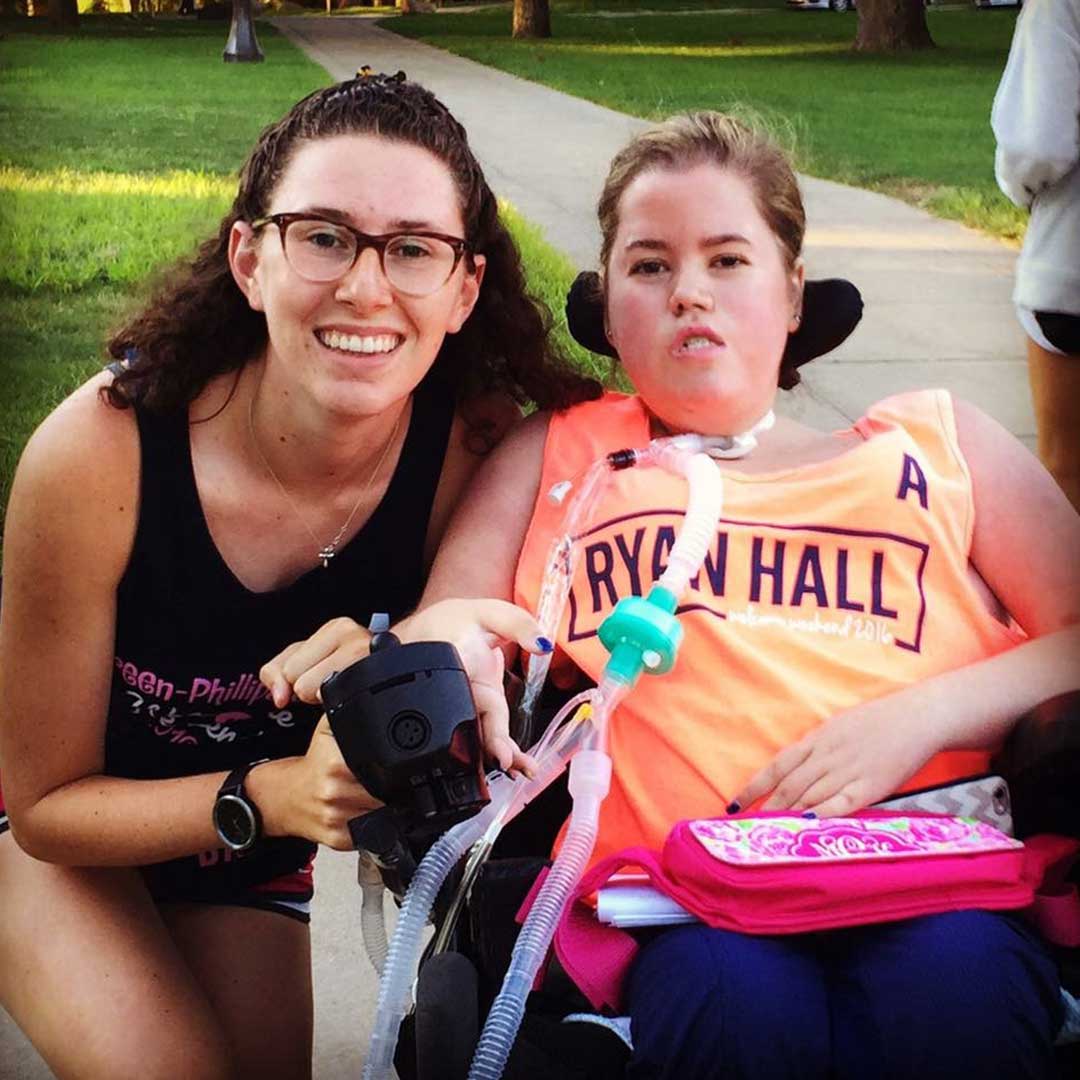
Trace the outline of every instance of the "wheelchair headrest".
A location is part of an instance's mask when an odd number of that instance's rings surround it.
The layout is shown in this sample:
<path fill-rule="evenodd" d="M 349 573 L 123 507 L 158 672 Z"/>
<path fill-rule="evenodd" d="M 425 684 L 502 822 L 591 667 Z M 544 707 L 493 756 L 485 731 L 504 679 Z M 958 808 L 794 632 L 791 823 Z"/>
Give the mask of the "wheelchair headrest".
<path fill-rule="evenodd" d="M 845 278 L 805 281 L 801 324 L 796 332 L 789 335 L 783 361 L 788 367 L 797 367 L 838 347 L 853 331 L 861 319 L 863 304 L 860 291 Z M 605 335 L 602 298 L 598 273 L 586 270 L 578 275 L 571 287 L 566 300 L 565 311 L 570 332 L 578 343 L 592 352 L 614 358 L 617 354 Z"/>

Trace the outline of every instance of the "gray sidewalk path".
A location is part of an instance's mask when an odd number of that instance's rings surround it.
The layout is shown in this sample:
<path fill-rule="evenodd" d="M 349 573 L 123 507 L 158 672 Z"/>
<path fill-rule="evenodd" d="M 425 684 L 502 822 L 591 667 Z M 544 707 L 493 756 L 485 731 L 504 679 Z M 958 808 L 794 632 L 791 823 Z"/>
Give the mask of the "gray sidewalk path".
<path fill-rule="evenodd" d="M 806 256 L 810 277 L 844 276 L 858 284 L 867 306 L 862 324 L 842 347 L 804 370 L 805 388 L 790 396 L 783 409 L 819 426 L 834 427 L 856 418 L 873 401 L 899 390 L 941 385 L 982 407 L 1031 446 L 1035 427 L 1026 377 L 1022 334 L 1015 322 L 1010 297 L 1016 252 L 1004 244 L 881 195 L 818 179 L 802 177 L 809 223 Z M 336 78 L 349 78 L 362 63 L 384 71 L 402 70 L 434 91 L 463 123 L 495 193 L 513 203 L 581 268 L 594 266 L 600 243 L 594 206 L 611 157 L 645 122 L 393 34 L 367 19 L 293 17 L 272 21 Z"/>
<path fill-rule="evenodd" d="M 1031 445 L 1034 429 L 1020 334 L 1009 302 L 1015 253 L 1003 244 L 880 195 L 826 181 L 802 178 L 809 220 L 807 260 L 810 277 L 844 276 L 857 283 L 867 309 L 860 327 L 840 349 L 805 369 L 805 386 L 787 399 L 783 410 L 824 428 L 842 426 L 878 398 L 905 389 L 942 385 L 979 405 Z M 594 207 L 610 158 L 644 122 L 392 34 L 366 19 L 291 17 L 272 21 L 336 78 L 350 77 L 362 63 L 387 72 L 402 69 L 435 92 L 464 124 L 494 191 L 512 202 L 581 268 L 593 267 L 600 244 Z M 361 946 L 354 856 L 323 850 L 317 860 L 312 938 L 316 1004 L 315 1079 L 358 1077 L 374 1011 L 376 983 Z M 8 1080 L 44 1080 L 50 1073 L 0 1009 L 0 1076 Z"/>

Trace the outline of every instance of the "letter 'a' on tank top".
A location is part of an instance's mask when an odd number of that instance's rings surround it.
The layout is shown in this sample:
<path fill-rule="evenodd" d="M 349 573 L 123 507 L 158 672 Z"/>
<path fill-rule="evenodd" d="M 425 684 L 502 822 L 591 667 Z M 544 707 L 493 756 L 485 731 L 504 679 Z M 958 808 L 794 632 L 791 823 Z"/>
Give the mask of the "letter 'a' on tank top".
<path fill-rule="evenodd" d="M 951 397 L 937 390 L 900 395 L 880 402 L 853 426 L 864 441 L 832 459 L 763 475 L 739 473 L 737 461 L 723 467 L 724 507 L 714 543 L 678 610 L 686 635 L 673 672 L 641 679 L 611 720 L 610 743 L 615 768 L 610 793 L 602 808 L 596 858 L 636 843 L 659 848 L 676 820 L 715 816 L 775 754 L 846 708 L 1012 647 L 1023 639 L 1022 632 L 993 618 L 971 580 L 969 566 L 973 513 L 970 473 L 958 446 Z M 595 682 L 608 658 L 596 630 L 620 596 L 645 593 L 662 572 L 686 510 L 686 481 L 658 469 L 632 469 L 617 473 L 582 537 L 579 564 L 557 640 L 556 664 L 573 664 Z M 649 443 L 649 416 L 638 397 L 610 394 L 553 416 L 547 433 L 541 486 L 516 571 L 515 601 L 535 611 L 552 537 L 560 532 L 564 509 L 547 498 L 548 491 L 611 451 Z M 986 770 L 987 753 L 937 754 L 905 787 L 922 787 Z"/>
<path fill-rule="evenodd" d="M 256 593 L 242 586 L 224 562 L 209 532 L 194 478 L 187 413 L 163 415 L 136 406 L 141 466 L 139 519 L 129 563 L 118 586 L 115 652 L 106 730 L 106 771 L 109 775 L 153 779 L 229 770 L 240 763 L 304 753 L 321 710 L 296 702 L 276 710 L 258 679 L 260 666 L 290 643 L 309 635 L 329 619 L 346 614 L 365 626 L 377 610 L 399 619 L 418 603 L 426 576 L 424 545 L 456 407 L 456 391 L 433 373 L 415 390 L 409 426 L 389 488 L 365 525 L 325 568 L 319 565 L 281 589 Z M 307 865 L 313 846 L 298 840 L 266 840 L 227 869 L 245 883 L 264 881 Z M 176 873 L 198 879 L 226 868 L 209 856 L 175 860 Z"/>

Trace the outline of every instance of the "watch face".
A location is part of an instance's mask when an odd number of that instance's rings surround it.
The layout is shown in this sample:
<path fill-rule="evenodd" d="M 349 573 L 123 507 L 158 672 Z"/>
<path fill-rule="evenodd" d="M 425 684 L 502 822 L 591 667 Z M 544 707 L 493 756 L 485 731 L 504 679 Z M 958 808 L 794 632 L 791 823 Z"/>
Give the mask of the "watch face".
<path fill-rule="evenodd" d="M 234 850 L 242 850 L 252 845 L 256 837 L 257 826 L 252 810 L 245 800 L 237 796 L 228 794 L 218 797 L 214 807 L 214 823 L 219 836 L 225 844 Z"/>

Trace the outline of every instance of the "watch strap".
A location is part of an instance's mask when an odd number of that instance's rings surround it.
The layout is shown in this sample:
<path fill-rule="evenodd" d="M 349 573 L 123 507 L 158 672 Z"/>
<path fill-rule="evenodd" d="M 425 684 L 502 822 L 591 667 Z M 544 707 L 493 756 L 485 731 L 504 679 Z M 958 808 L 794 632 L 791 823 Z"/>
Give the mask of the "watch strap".
<path fill-rule="evenodd" d="M 264 758 L 236 766 L 229 772 L 218 791 L 218 796 L 229 794 L 239 796 L 251 802 L 243 785 L 249 772 L 257 766 L 268 762 L 270 758 Z"/>
<path fill-rule="evenodd" d="M 236 766 L 230 771 L 219 788 L 215 800 L 215 808 L 222 798 L 227 796 L 242 801 L 250 812 L 254 823 L 254 835 L 249 844 L 244 845 L 245 849 L 259 840 L 262 835 L 262 817 L 257 805 L 245 789 L 245 782 L 249 772 L 257 766 L 268 762 L 270 758 L 263 758 Z M 219 829 L 219 837 L 228 844 L 226 839 Z"/>

